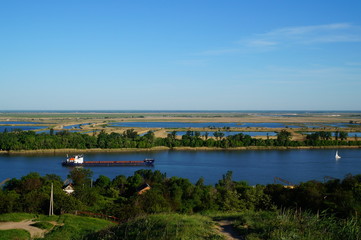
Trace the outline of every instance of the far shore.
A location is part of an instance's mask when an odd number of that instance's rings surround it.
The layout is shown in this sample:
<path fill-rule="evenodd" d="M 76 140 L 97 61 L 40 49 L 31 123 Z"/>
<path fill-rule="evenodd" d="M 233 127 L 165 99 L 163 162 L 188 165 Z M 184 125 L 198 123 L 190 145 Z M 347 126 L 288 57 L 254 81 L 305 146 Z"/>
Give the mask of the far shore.
<path fill-rule="evenodd" d="M 50 149 L 28 150 L 22 150 L 0 151 L 0 154 L 30 154 L 54 154 L 67 153 L 71 154 L 88 153 L 111 153 L 134 152 L 141 152 L 164 151 L 171 151 L 169 150 L 178 151 L 230 151 L 253 150 L 281 150 L 304 149 L 357 149 L 361 148 L 361 146 L 301 146 L 297 147 L 285 146 L 254 146 L 231 148 L 203 147 L 177 147 L 171 148 L 163 146 L 157 146 L 159 147 L 147 148 L 128 148 L 106 149 L 95 148 L 91 149 Z"/>

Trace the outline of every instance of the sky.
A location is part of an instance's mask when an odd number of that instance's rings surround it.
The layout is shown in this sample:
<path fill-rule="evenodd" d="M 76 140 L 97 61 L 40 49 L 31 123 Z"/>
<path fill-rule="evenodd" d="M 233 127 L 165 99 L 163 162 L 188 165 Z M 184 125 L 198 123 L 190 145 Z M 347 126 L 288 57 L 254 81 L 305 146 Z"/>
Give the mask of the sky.
<path fill-rule="evenodd" d="M 0 2 L 0 110 L 345 110 L 361 110 L 361 1 L 310 1 L 254 0 L 250 1 L 228 0 L 185 0 L 171 1 L 143 0 L 135 1 L 97 0 L 27 1 L 12 0 Z"/>

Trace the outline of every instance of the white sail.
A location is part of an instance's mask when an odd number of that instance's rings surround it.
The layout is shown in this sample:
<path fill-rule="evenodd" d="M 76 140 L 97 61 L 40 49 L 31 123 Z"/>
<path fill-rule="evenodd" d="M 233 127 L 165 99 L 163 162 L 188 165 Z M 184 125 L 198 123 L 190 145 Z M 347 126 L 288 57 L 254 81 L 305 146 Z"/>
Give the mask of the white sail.
<path fill-rule="evenodd" d="M 338 155 L 338 151 L 336 151 L 335 158 L 337 159 L 342 158 Z"/>

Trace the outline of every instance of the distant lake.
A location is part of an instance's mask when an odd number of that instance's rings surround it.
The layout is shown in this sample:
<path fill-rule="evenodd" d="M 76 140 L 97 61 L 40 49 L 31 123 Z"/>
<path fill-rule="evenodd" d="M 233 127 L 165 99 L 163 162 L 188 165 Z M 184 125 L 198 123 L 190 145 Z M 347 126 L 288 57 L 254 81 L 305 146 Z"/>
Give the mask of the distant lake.
<path fill-rule="evenodd" d="M 235 132 L 221 131 L 226 137 L 229 136 L 239 134 L 241 133 L 246 135 L 253 136 L 267 136 L 268 133 L 268 136 L 275 136 L 278 134 L 275 132 L 254 132 L 256 131 L 250 132 Z M 204 131 L 200 131 L 201 136 L 204 136 L 207 132 L 209 137 L 210 136 L 212 137 L 214 133 L 214 131 L 207 131 L 209 132 Z M 182 136 L 186 134 L 186 131 L 177 131 L 177 135 L 180 136 Z M 170 133 L 172 132 L 167 132 Z"/>
<path fill-rule="evenodd" d="M 5 130 L 5 129 L 9 132 L 11 132 L 17 129 L 19 129 L 23 131 L 32 130 L 44 129 L 48 127 L 46 126 L 0 126 L 0 132 L 4 132 Z"/>
<path fill-rule="evenodd" d="M 89 125 L 92 123 L 84 123 L 82 124 L 77 124 L 73 125 L 63 126 L 63 129 L 72 129 L 76 128 L 80 129 L 81 127 L 81 126 L 85 125 Z"/>
<path fill-rule="evenodd" d="M 348 135 L 348 137 L 356 137 L 354 136 L 358 137 L 361 137 L 361 132 L 349 132 Z"/>
<path fill-rule="evenodd" d="M 345 128 L 355 126 L 353 127 L 360 126 L 360 124 L 341 123 L 306 123 L 301 127 L 313 128 L 317 128 L 330 127 Z"/>
<path fill-rule="evenodd" d="M 339 127 L 343 128 L 353 126 L 360 126 L 360 124 L 356 124 L 344 123 L 333 123 L 327 124 L 327 123 L 323 125 L 334 127 Z"/>
<path fill-rule="evenodd" d="M 337 178 L 343 178 L 347 173 L 356 174 L 361 174 L 361 149 L 339 149 L 339 153 L 342 158 L 338 160 L 334 158 L 336 149 L 304 149 L 302 150 L 261 150 L 255 151 L 251 150 L 243 151 L 170 151 L 148 152 L 118 153 L 93 153 L 85 154 L 85 159 L 88 161 L 142 160 L 149 157 L 155 159 L 155 163 L 154 167 L 131 166 L 127 167 L 85 167 L 91 169 L 94 173 L 94 180 L 101 175 L 107 176 L 111 179 L 118 175 L 132 176 L 136 170 L 145 169 L 158 170 L 167 174 L 167 177 L 177 176 L 187 178 L 194 183 L 201 177 L 204 177 L 206 184 L 214 184 L 218 182 L 227 171 L 233 171 L 233 179 L 238 181 L 245 180 L 252 185 L 273 183 L 275 177 L 279 177 L 287 180 L 295 184 L 305 181 L 314 179 L 322 182 L 325 175 Z M 65 160 L 67 154 L 60 154 L 54 155 L 0 155 L 0 174 L 1 180 L 8 178 L 19 178 L 31 172 L 37 172 L 41 175 L 50 174 L 57 174 L 65 180 L 71 168 L 62 167 L 61 162 Z"/>
<path fill-rule="evenodd" d="M 210 122 L 206 123 L 184 122 L 120 122 L 116 123 L 112 123 L 108 125 L 115 127 L 131 127 L 154 128 L 221 128 L 225 127 L 238 128 L 255 127 L 272 128 L 299 128 L 299 126 L 288 125 L 281 123 L 234 123 Z"/>
<path fill-rule="evenodd" d="M 354 136 L 358 137 L 361 137 L 361 132 L 348 132 L 348 136 L 349 138 L 352 137 L 356 137 Z M 313 133 L 315 132 L 304 132 L 301 134 L 306 134 L 308 135 Z M 334 136 L 335 136 L 335 132 L 332 132 L 331 135 Z"/>
<path fill-rule="evenodd" d="M 39 134 L 43 133 L 50 134 L 50 130 L 41 130 L 43 131 L 38 131 L 35 133 Z M 68 130 L 65 132 L 79 132 L 82 130 Z M 54 130 L 54 134 L 56 134 L 56 133 L 64 131 L 65 130 Z"/>
<path fill-rule="evenodd" d="M 16 121 L 1 121 L 0 124 L 43 124 L 45 123 L 37 122 L 32 122 Z"/>
<path fill-rule="evenodd" d="M 272 128 L 300 128 L 300 126 L 290 125 L 289 125 L 282 123 L 243 123 L 238 127 L 255 127 Z"/>

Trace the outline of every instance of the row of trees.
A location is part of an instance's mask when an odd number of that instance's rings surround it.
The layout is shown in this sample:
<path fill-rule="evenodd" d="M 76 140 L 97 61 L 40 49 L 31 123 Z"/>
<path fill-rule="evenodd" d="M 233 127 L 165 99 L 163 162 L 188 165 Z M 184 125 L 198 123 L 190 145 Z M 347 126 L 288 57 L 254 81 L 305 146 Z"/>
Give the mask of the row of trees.
<path fill-rule="evenodd" d="M 76 168 L 70 172 L 68 177 L 72 180 L 75 191 L 72 195 L 68 195 L 62 190 L 63 182 L 59 176 L 53 175 L 40 176 L 36 173 L 32 173 L 19 179 L 10 179 L 0 191 L 0 213 L 19 212 L 41 213 L 46 214 L 49 208 L 50 188 L 52 182 L 54 186 L 54 210 L 56 214 L 83 210 L 115 216 L 124 220 L 140 215 L 153 213 L 168 212 L 190 213 L 210 211 L 270 210 L 284 207 L 307 210 L 315 212 L 326 211 L 340 217 L 347 217 L 361 213 L 361 175 L 349 175 L 342 180 L 337 179 L 326 182 L 309 181 L 301 184 L 292 189 L 279 184 L 249 186 L 246 182 L 233 180 L 231 171 L 225 173 L 215 186 L 205 185 L 202 177 L 194 184 L 187 179 L 176 177 L 167 178 L 165 174 L 158 171 L 144 170 L 136 171 L 133 176 L 126 177 L 121 175 L 116 177 L 112 180 L 105 176 L 101 176 L 92 183 L 92 172 L 86 169 Z M 142 194 L 138 194 L 138 187 L 147 182 L 152 188 Z"/>
<path fill-rule="evenodd" d="M 347 141 L 347 132 L 336 132 L 333 140 L 331 132 L 316 132 L 308 135 L 305 141 L 291 141 L 291 133 L 285 130 L 278 132 L 276 139 L 266 139 L 252 138 L 251 136 L 241 133 L 225 137 L 223 132 L 217 131 L 213 133 L 214 138 L 211 138 L 207 132 L 203 137 L 198 131 L 188 131 L 179 139 L 176 131 L 170 132 L 166 138 L 156 138 L 152 130 L 140 137 L 134 129 L 128 129 L 121 134 L 113 132 L 109 134 L 103 131 L 98 134 L 89 135 L 85 134 L 62 131 L 55 134 L 45 134 L 47 133 L 37 134 L 32 131 L 22 131 L 6 132 L 0 133 L 0 150 L 25 150 L 75 148 L 78 149 L 103 148 L 150 148 L 156 146 L 179 147 L 211 147 L 230 148 L 248 146 L 325 146 L 348 145 L 361 145 L 361 141 Z"/>
<path fill-rule="evenodd" d="M 306 138 L 309 140 L 331 140 L 332 138 L 332 132 L 324 131 L 318 131 L 320 132 L 315 132 L 308 135 L 307 136 Z M 336 140 L 340 139 L 341 140 L 347 140 L 348 136 L 348 133 L 343 131 L 336 131 L 334 134 Z"/>

